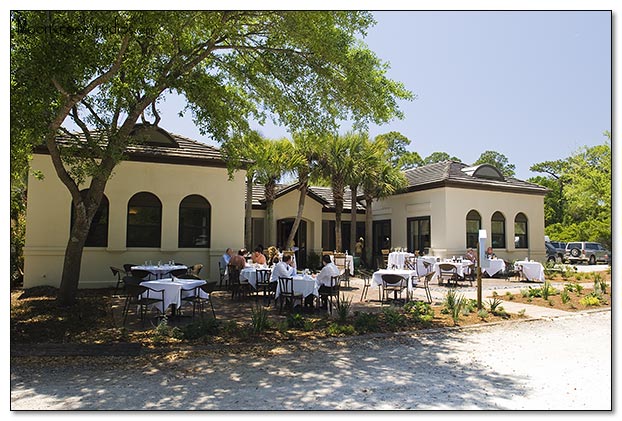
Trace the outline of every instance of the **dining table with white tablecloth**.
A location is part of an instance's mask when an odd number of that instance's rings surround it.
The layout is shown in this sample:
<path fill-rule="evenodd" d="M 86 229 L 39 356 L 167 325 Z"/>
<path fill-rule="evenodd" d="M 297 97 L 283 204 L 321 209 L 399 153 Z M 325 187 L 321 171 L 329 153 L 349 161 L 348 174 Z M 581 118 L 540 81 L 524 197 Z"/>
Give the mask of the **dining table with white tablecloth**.
<path fill-rule="evenodd" d="M 160 279 L 164 277 L 172 271 L 175 270 L 186 270 L 189 268 L 185 265 L 173 264 L 168 264 L 148 265 L 139 265 L 130 267 L 133 270 L 142 270 L 147 271 L 151 273 L 156 276 L 156 279 Z"/>
<path fill-rule="evenodd" d="M 447 260 L 434 263 L 433 269 L 436 273 L 437 280 L 441 278 L 441 273 L 440 264 L 447 264 L 451 265 L 456 268 L 457 275 L 463 279 L 465 274 L 469 274 L 469 266 L 473 263 L 469 260 L 464 260 L 458 261 Z"/>
<path fill-rule="evenodd" d="M 164 290 L 164 303 L 163 308 L 158 308 L 164 313 L 168 307 L 172 305 L 176 308 L 180 307 L 182 297 L 191 296 L 194 294 L 194 289 L 206 283 L 205 280 L 171 278 L 170 278 L 161 279 L 141 282 L 140 285 L 150 288 L 156 291 Z M 209 298 L 208 294 L 201 290 L 200 291 L 200 296 L 204 298 Z M 156 303 L 152 306 L 159 307 L 163 305 L 160 303 Z M 154 298 L 154 293 L 150 291 L 150 298 Z"/>
<path fill-rule="evenodd" d="M 354 276 L 354 261 L 353 256 L 349 254 L 345 256 L 345 262 L 348 272 L 350 276 Z M 333 254 L 330 254 L 331 261 L 334 263 L 335 259 Z"/>
<path fill-rule="evenodd" d="M 434 256 L 418 256 L 416 259 L 416 267 L 419 278 L 420 277 L 424 276 L 430 272 L 434 270 L 434 264 L 440 259 Z M 427 268 L 425 263 L 423 262 L 427 263 Z"/>
<path fill-rule="evenodd" d="M 414 253 L 404 252 L 390 252 L 387 259 L 387 268 L 392 269 L 405 269 L 405 261 L 410 258 L 414 257 Z"/>
<path fill-rule="evenodd" d="M 484 268 L 482 268 L 482 274 L 486 274 L 490 277 L 492 277 L 496 274 L 503 271 L 505 268 L 505 261 L 502 259 L 496 258 L 492 258 L 494 259 L 487 259 L 487 261 L 488 267 Z"/>
<path fill-rule="evenodd" d="M 380 269 L 372 274 L 372 278 L 371 285 L 380 288 L 383 284 L 382 275 L 387 274 L 393 274 L 401 276 L 405 279 L 405 285 L 409 294 L 413 291 L 415 287 L 419 280 L 417 272 L 413 270 L 403 269 Z"/>
<path fill-rule="evenodd" d="M 300 294 L 305 298 L 310 295 L 315 295 L 313 296 L 319 297 L 319 285 L 315 278 L 309 274 L 298 274 L 292 276 L 293 280 L 293 291 L 296 295 Z M 279 283 L 277 281 L 277 286 L 275 295 L 275 299 L 279 297 L 281 292 Z"/>
<path fill-rule="evenodd" d="M 242 282 L 246 281 L 256 290 L 257 276 L 257 270 L 267 270 L 270 268 L 266 265 L 262 265 L 252 264 L 247 266 L 240 271 L 240 279 Z"/>
<path fill-rule="evenodd" d="M 533 281 L 535 280 L 544 282 L 545 278 L 544 269 L 543 265 L 539 262 L 531 261 L 516 261 L 514 264 L 516 270 L 520 270 L 526 278 L 528 280 Z"/>

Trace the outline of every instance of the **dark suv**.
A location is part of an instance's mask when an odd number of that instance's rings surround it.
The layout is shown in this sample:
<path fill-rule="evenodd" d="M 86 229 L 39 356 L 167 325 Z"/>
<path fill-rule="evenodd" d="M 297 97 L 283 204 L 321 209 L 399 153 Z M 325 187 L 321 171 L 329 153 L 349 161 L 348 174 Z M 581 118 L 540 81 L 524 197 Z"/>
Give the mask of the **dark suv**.
<path fill-rule="evenodd" d="M 566 246 L 566 250 L 564 258 L 571 263 L 587 263 L 591 265 L 595 264 L 598 262 L 602 262 L 610 264 L 611 260 L 611 255 L 610 251 L 604 248 L 601 244 L 593 242 L 568 242 Z"/>

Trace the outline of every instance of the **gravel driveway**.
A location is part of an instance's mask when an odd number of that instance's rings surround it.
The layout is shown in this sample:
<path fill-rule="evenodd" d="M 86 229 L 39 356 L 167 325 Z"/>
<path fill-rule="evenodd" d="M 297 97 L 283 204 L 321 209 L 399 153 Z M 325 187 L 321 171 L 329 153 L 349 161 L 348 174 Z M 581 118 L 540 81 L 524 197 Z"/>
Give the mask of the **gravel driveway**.
<path fill-rule="evenodd" d="M 285 346 L 271 349 L 261 356 L 256 348 L 232 353 L 203 352 L 175 360 L 152 360 L 148 354 L 140 357 L 127 357 L 44 359 L 35 363 L 14 358 L 11 363 L 11 410 L 393 410 L 612 410 L 612 361 L 611 311 L 599 311 L 549 319 L 510 322 L 484 327 L 389 336 L 369 336 L 346 340 L 316 342 L 310 347 Z"/>

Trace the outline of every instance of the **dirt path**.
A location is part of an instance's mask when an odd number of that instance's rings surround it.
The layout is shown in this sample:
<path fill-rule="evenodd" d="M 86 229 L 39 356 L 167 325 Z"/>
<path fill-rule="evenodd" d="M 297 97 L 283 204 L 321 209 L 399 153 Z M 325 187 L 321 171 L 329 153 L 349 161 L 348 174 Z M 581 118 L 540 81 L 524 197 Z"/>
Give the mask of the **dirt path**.
<path fill-rule="evenodd" d="M 611 310 L 546 319 L 504 323 L 493 326 L 392 336 L 357 337 L 344 341 L 324 341 L 305 348 L 289 346 L 263 351 L 259 348 L 241 352 L 202 352 L 179 359 L 163 361 L 152 356 L 131 357 L 11 359 L 11 410 L 20 410 L 373 410 L 389 409 L 418 410 L 608 410 L 612 408 Z"/>

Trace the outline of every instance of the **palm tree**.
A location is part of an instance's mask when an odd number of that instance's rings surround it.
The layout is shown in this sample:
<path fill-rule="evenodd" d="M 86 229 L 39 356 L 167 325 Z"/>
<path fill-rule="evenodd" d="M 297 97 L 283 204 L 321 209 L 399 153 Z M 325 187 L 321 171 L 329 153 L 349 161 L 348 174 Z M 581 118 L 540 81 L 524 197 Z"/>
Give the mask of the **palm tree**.
<path fill-rule="evenodd" d="M 284 246 L 286 248 L 291 248 L 301 220 L 304 209 L 305 200 L 308 190 L 310 180 L 314 177 L 317 170 L 317 162 L 324 138 L 320 135 L 309 133 L 297 133 L 293 135 L 293 147 L 291 155 L 291 167 L 297 178 L 299 194 L 299 198 L 297 214 L 291 230 Z"/>
<path fill-rule="evenodd" d="M 372 208 L 373 200 L 383 198 L 391 195 L 400 190 L 406 186 L 406 180 L 404 174 L 399 169 L 394 167 L 391 163 L 386 144 L 382 139 L 376 139 L 375 141 L 367 143 L 368 147 L 377 152 L 375 153 L 369 152 L 375 157 L 369 161 L 375 163 L 367 167 L 365 176 L 361 185 L 366 206 L 365 229 L 365 235 L 367 239 L 372 239 Z M 372 263 L 372 242 L 369 242 L 366 248 L 366 262 Z M 384 154 L 379 152 L 384 150 Z"/>

